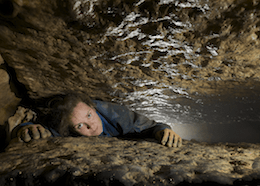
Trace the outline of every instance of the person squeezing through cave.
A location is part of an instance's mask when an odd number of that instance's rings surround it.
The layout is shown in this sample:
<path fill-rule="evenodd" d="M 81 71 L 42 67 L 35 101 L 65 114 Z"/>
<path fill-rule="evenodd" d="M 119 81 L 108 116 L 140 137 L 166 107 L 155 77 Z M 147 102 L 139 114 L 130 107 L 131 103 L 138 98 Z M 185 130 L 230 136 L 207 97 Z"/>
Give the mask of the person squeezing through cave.
<path fill-rule="evenodd" d="M 94 100 L 90 100 L 86 95 L 75 93 L 72 93 L 64 95 L 60 95 L 50 101 L 50 111 L 41 124 L 38 124 L 30 122 L 20 124 L 11 131 L 11 138 L 18 138 L 19 141 L 28 142 L 34 139 L 61 136 L 65 137 L 70 136 L 103 136 L 112 137 L 129 136 L 153 138 L 157 140 L 163 145 L 170 147 L 180 147 L 182 144 L 182 140 L 180 136 L 173 131 L 169 125 L 153 121 L 144 116 L 130 110 L 125 106 L 109 102 Z"/>

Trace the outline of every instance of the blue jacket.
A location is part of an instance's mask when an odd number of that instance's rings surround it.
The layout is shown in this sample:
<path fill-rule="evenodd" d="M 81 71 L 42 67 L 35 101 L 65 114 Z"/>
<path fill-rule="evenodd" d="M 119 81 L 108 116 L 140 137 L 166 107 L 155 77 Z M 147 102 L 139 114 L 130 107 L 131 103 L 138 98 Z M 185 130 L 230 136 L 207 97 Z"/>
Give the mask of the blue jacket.
<path fill-rule="evenodd" d="M 96 106 L 96 110 L 102 121 L 103 127 L 103 132 L 100 136 L 122 136 L 128 134 L 144 134 L 151 135 L 151 137 L 154 137 L 155 133 L 166 128 L 170 128 L 171 127 L 167 125 L 162 123 L 158 123 L 152 120 L 150 120 L 146 117 L 130 110 L 125 106 L 109 102 L 97 101 L 93 101 Z"/>
<path fill-rule="evenodd" d="M 162 130 L 166 128 L 170 128 L 170 126 L 162 123 L 158 123 L 152 120 L 150 120 L 146 117 L 130 110 L 125 106 L 109 102 L 94 100 L 93 102 L 95 106 L 97 113 L 101 119 L 103 127 L 103 132 L 99 136 L 118 136 L 131 135 L 131 134 L 135 135 L 139 135 L 149 137 L 154 137 L 156 132 Z M 19 125 L 13 130 L 12 134 L 12 138 L 17 137 L 17 132 L 22 126 L 34 124 L 32 123 L 24 123 Z M 48 128 L 52 133 L 53 136 L 60 136 L 57 132 L 52 129 Z"/>

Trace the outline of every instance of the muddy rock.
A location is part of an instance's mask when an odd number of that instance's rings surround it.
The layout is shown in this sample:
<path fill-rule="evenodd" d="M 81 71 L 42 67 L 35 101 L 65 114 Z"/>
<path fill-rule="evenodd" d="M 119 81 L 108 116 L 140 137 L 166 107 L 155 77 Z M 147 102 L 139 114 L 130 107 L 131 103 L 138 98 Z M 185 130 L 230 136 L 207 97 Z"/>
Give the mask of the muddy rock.
<path fill-rule="evenodd" d="M 16 97 L 16 96 L 11 90 L 9 82 L 10 78 L 8 73 L 4 69 L 0 67 L 0 87 L 1 91 L 0 96 L 0 125 L 4 125 L 5 121 L 14 113 L 20 100 L 20 99 Z M 3 66 L 3 60 L 0 55 L 0 65 L 2 64 Z"/>
<path fill-rule="evenodd" d="M 206 1 L 140 0 L 31 0 L 0 0 L 0 114 L 0 128 L 15 111 L 20 100 L 13 91 L 25 101 L 29 98 L 36 99 L 73 90 L 85 93 L 94 99 L 98 98 L 127 104 L 140 110 L 149 111 L 151 116 L 157 115 L 164 119 L 168 117 L 166 110 L 174 112 L 180 111 L 176 120 L 180 122 L 192 108 L 182 105 L 179 99 L 192 100 L 203 106 L 203 101 L 191 96 L 208 95 L 232 94 L 232 98 L 237 96 L 238 87 L 254 93 L 258 99 L 260 83 L 259 48 L 260 26 L 260 5 L 259 1 L 235 0 Z M 156 141 L 125 140 L 114 138 L 51 138 L 27 143 L 17 143 L 15 139 L 0 156 L 0 185 L 61 185 L 151 185 L 204 184 L 240 185 L 259 184 L 259 144 L 239 143 L 235 144 L 227 143 L 210 144 L 185 141 L 183 147 L 176 149 L 170 149 L 160 145 Z M 259 108 L 247 107 L 249 119 L 239 118 L 239 124 L 246 125 L 250 122 L 259 123 Z M 10 78 L 21 86 L 14 88 L 11 84 Z M 247 100 L 248 95 L 242 95 L 241 101 Z M 156 108 L 161 108 L 163 113 L 156 113 Z M 6 135 L 1 131 L 1 137 Z M 257 99 L 253 104 L 257 105 Z"/>
<path fill-rule="evenodd" d="M 67 3 L 60 1 L 46 2 L 38 1 L 25 1 L 19 14 L 12 18 L 6 18 L 2 17 L 0 21 L 1 43 L 1 54 L 10 67 L 14 68 L 19 82 L 25 85 L 31 97 L 40 97 L 62 92 L 62 91 L 75 89 L 79 91 L 87 90 L 90 92 L 99 84 L 103 83 L 105 88 L 106 81 L 103 77 L 102 73 L 94 73 L 94 68 L 90 61 L 89 57 L 93 54 L 94 50 L 91 51 L 89 45 L 83 43 L 85 39 L 83 39 L 88 33 L 68 26 L 69 22 L 64 21 L 66 13 L 64 13 Z"/>
<path fill-rule="evenodd" d="M 10 86 L 10 77 L 4 67 L 4 61 L 0 54 L 0 91 L 1 89 L 0 96 L 0 141 L 0 149 L 2 150 L 3 147 L 5 143 L 5 139 L 6 135 L 5 132 L 6 122 L 10 116 L 14 114 L 21 99 L 17 97 L 11 89 Z"/>
<path fill-rule="evenodd" d="M 108 100 L 115 96 L 123 96 L 136 91 L 144 91 L 150 88 L 159 89 L 173 89 L 177 86 L 190 92 L 208 93 L 221 92 L 224 87 L 231 87 L 245 81 L 251 86 L 255 81 L 259 81 L 260 70 L 258 64 L 259 54 L 259 3 L 255 1 L 221 1 L 217 3 L 213 1 L 179 2 L 167 1 L 103 1 L 99 0 L 81 1 L 70 0 L 40 1 L 2 0 L 2 5 L 9 9 L 7 13 L 10 17 L 0 16 L 0 49 L 2 56 L 9 65 L 14 68 L 19 82 L 25 85 L 31 98 L 37 98 L 63 92 L 69 90 L 74 90 L 85 92 L 94 97 L 98 96 Z"/>
<path fill-rule="evenodd" d="M 129 140 L 114 138 L 91 137 L 63 138 L 58 137 L 41 140 L 37 140 L 26 143 L 11 143 L 7 148 L 5 152 L 0 154 L 1 168 L 0 166 L 1 185 L 33 183 L 34 185 L 62 183 L 66 185 L 78 185 L 82 184 L 89 185 L 114 185 L 118 184 L 125 185 L 176 185 L 181 183 L 194 184 L 213 183 L 221 185 L 242 185 L 248 181 L 259 184 L 260 177 L 259 170 L 259 144 L 248 144 L 244 143 L 236 144 L 210 144 L 185 141 L 181 148 L 170 148 L 163 146 L 152 140 Z"/>

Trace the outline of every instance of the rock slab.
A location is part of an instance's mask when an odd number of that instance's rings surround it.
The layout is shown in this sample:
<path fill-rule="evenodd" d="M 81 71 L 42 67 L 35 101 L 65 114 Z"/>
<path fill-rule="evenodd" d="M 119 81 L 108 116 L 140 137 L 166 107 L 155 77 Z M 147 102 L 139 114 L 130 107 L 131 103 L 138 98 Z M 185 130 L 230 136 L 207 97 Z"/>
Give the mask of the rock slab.
<path fill-rule="evenodd" d="M 32 141 L 28 143 L 21 143 L 13 141 L 7 148 L 5 152 L 0 154 L 0 185 L 42 185 L 55 185 L 59 184 L 68 185 L 153 185 L 179 185 L 177 184 L 200 185 L 211 183 L 217 185 L 241 185 L 260 184 L 260 144 L 250 144 L 246 143 L 232 144 L 226 144 L 220 143 L 216 144 L 200 143 L 193 141 L 184 141 L 183 147 L 177 148 L 170 148 L 163 146 L 152 140 L 130 140 L 114 138 L 90 137 L 79 137 L 75 138 L 71 137 L 65 138 L 58 137 Z"/>

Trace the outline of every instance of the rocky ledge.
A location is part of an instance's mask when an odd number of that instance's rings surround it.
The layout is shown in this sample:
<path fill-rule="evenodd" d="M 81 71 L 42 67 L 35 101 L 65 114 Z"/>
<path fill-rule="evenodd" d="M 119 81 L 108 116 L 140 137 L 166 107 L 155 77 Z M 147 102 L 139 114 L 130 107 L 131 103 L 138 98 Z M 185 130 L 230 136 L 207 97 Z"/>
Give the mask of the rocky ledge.
<path fill-rule="evenodd" d="M 17 142 L 13 140 L 3 153 L 0 154 L 0 185 L 55 185 L 59 184 L 66 185 L 184 185 L 205 185 L 209 184 L 218 185 L 255 185 L 260 184 L 260 144 L 236 143 L 238 144 L 223 143 L 213 144 L 203 143 L 199 143 L 195 141 L 184 141 L 183 146 L 179 148 L 169 148 L 161 145 L 154 141 L 137 139 L 133 140 L 114 138 L 90 137 L 64 138 L 59 137 L 32 141 L 28 143 Z"/>

